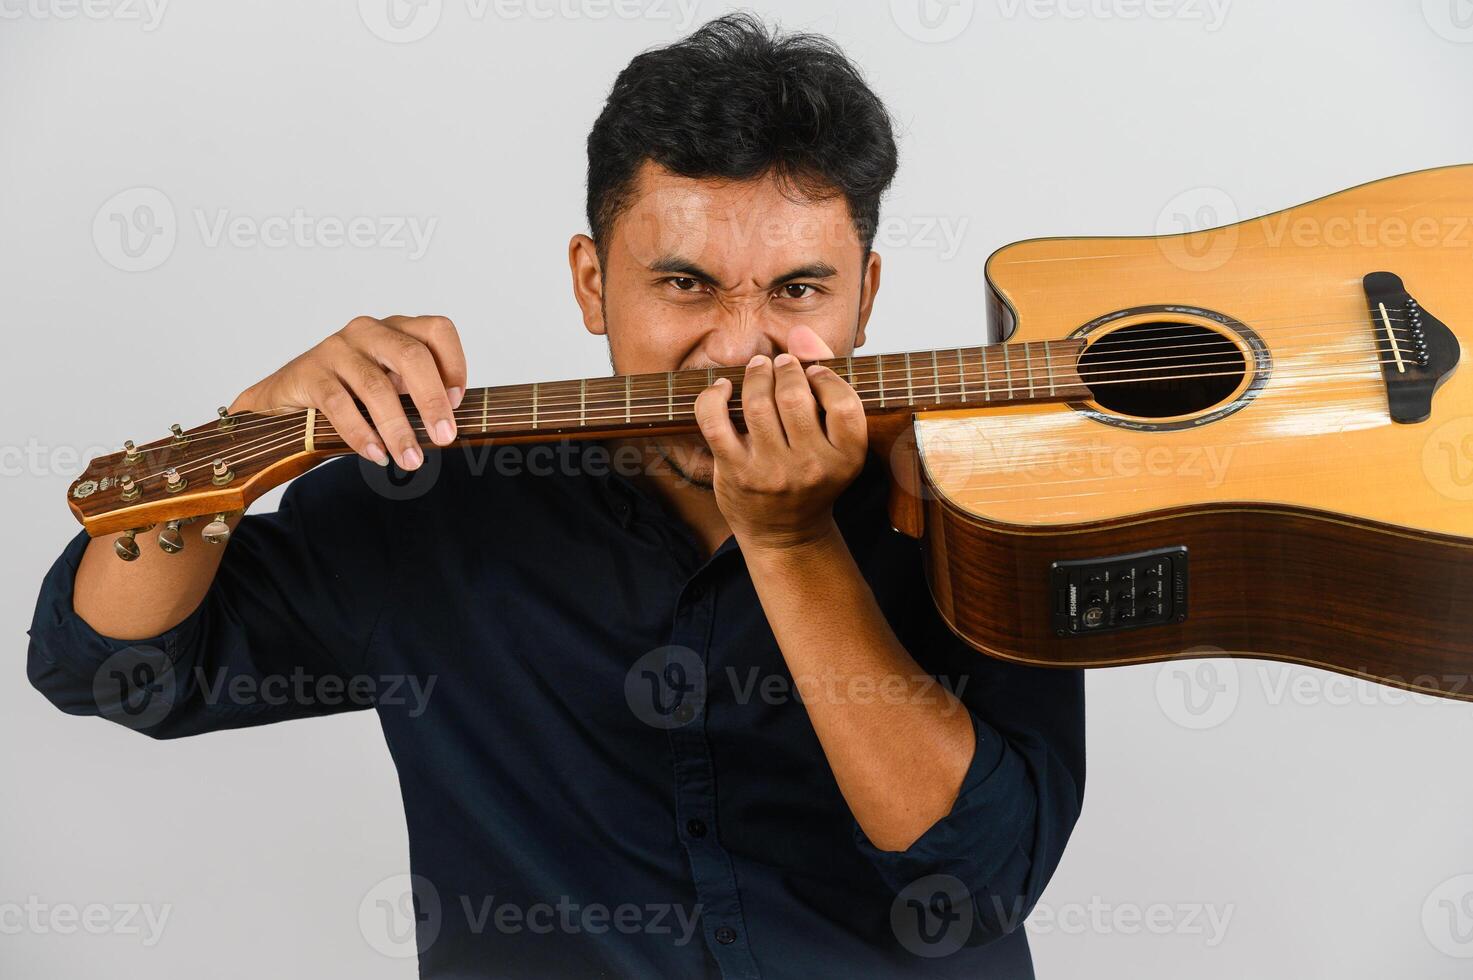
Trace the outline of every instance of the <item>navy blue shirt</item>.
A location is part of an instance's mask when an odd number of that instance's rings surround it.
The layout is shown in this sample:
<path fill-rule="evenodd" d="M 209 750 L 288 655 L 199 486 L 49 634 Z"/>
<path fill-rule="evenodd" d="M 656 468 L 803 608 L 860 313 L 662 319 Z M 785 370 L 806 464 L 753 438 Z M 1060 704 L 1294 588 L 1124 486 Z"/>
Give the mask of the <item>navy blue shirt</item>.
<path fill-rule="evenodd" d="M 899 696 L 896 688 L 838 688 L 823 678 L 791 678 L 733 538 L 707 558 L 688 529 L 598 444 L 442 450 L 407 479 L 350 458 L 333 461 L 294 481 L 277 512 L 246 516 L 233 534 L 216 580 L 199 609 L 161 637 L 129 643 L 103 638 L 72 612 L 71 591 L 85 536 L 75 538 L 45 577 L 31 631 L 29 679 L 65 712 L 102 716 L 154 737 L 171 738 L 367 707 L 376 709 L 399 774 L 409 834 L 422 977 L 1032 977 L 1023 921 L 1055 869 L 1080 810 L 1085 772 L 1082 674 L 1006 664 L 978 654 L 948 630 L 928 597 L 919 543 L 892 530 L 885 515 L 887 476 L 876 458 L 837 502 L 834 517 L 893 630 L 923 669 L 959 696 L 975 727 L 977 750 L 952 811 L 902 853 L 871 846 L 842 798 L 801 699 L 805 696 L 867 699 Z"/>

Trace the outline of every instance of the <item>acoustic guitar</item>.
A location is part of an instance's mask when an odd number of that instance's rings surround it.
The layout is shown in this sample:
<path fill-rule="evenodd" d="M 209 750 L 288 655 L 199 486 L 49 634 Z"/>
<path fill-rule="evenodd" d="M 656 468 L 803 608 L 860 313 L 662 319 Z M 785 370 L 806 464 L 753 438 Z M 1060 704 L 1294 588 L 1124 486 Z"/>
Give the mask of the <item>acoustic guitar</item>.
<path fill-rule="evenodd" d="M 1284 211 L 1203 232 L 1151 237 L 1033 239 L 1003 247 L 987 261 L 991 328 L 1007 341 L 986 346 L 838 358 L 824 362 L 856 388 L 869 413 L 872 445 L 892 463 L 891 519 L 897 529 L 923 539 L 931 594 L 952 629 L 983 654 L 1037 666 L 1101 667 L 1197 656 L 1250 656 L 1312 665 L 1414 690 L 1473 701 L 1473 372 L 1457 368 L 1473 322 L 1473 165 L 1428 170 L 1376 181 Z M 230 414 L 220 408 L 219 419 L 96 459 L 68 489 L 68 503 L 90 535 L 109 535 L 125 561 L 154 544 L 177 553 L 192 523 L 215 545 L 230 534 L 225 518 L 271 488 L 348 449 L 317 411 Z M 719 375 L 733 380 L 738 423 L 742 367 L 471 389 L 456 412 L 460 443 L 518 443 L 696 431 L 693 399 Z"/>

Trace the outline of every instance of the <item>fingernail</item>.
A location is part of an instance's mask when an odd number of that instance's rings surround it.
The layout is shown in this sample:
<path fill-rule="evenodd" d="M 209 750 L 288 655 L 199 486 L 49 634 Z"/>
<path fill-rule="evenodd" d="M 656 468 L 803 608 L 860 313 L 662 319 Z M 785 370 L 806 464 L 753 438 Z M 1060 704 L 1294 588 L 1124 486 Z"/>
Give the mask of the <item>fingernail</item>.
<path fill-rule="evenodd" d="M 416 469 L 423 463 L 423 453 L 416 447 L 412 447 L 404 452 L 404 468 L 408 470 Z"/>
<path fill-rule="evenodd" d="M 774 360 L 774 366 L 784 366 L 796 362 L 796 358 L 789 353 L 785 352 L 778 355 Z"/>
<path fill-rule="evenodd" d="M 377 465 L 381 466 L 387 466 L 389 461 L 383 448 L 375 443 L 369 443 L 365 448 L 365 452 L 369 459 Z"/>
<path fill-rule="evenodd" d="M 757 354 L 748 363 L 747 367 L 755 367 L 762 363 L 764 359 L 763 355 Z"/>
<path fill-rule="evenodd" d="M 463 388 L 458 386 L 447 388 L 447 394 L 451 403 L 453 408 L 458 408 L 462 402 L 465 392 Z"/>
<path fill-rule="evenodd" d="M 455 439 L 455 428 L 452 422 L 448 420 L 440 420 L 436 426 L 436 433 L 437 441 L 446 445 Z"/>

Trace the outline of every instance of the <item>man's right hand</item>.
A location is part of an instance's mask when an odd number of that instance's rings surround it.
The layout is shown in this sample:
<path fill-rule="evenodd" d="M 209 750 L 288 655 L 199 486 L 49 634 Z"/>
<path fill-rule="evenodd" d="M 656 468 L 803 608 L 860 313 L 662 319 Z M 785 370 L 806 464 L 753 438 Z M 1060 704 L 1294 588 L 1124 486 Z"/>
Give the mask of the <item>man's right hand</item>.
<path fill-rule="evenodd" d="M 403 470 L 415 470 L 424 460 L 418 441 L 398 396 L 409 394 L 433 442 L 444 447 L 456 437 L 454 413 L 464 395 L 467 377 L 464 353 L 454 323 L 442 316 L 390 316 L 380 320 L 362 315 L 274 373 L 241 392 L 230 406 L 229 412 L 316 408 L 329 419 L 338 433 L 355 452 L 380 465 L 388 465 L 384 447 Z M 365 420 L 359 402 L 369 411 Z"/>

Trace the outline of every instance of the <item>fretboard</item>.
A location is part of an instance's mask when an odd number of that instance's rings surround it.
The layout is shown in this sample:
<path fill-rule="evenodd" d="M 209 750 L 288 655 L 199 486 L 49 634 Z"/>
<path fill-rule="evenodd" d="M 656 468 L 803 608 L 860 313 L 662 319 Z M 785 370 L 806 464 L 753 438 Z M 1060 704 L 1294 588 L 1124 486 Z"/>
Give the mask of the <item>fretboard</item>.
<path fill-rule="evenodd" d="M 641 429 L 668 431 L 695 428 L 694 400 L 720 376 L 732 381 L 733 417 L 740 423 L 743 367 L 709 368 L 468 389 L 456 413 L 459 440 L 637 433 Z M 1074 400 L 1091 396 L 1077 372 L 1080 341 L 1063 340 L 836 358 L 820 361 L 853 386 L 869 414 L 914 412 L 1027 402 Z M 405 401 L 412 423 L 419 427 L 418 414 Z"/>

